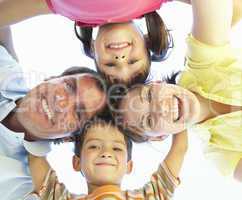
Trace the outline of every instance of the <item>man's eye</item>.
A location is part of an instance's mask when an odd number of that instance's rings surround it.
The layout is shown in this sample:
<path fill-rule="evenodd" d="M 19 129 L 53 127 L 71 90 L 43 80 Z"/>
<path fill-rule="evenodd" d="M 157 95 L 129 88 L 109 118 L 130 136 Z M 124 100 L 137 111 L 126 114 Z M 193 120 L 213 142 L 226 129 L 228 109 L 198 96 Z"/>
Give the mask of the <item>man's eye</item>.
<path fill-rule="evenodd" d="M 113 63 L 106 63 L 108 64 L 104 64 L 109 67 L 114 67 L 116 65 Z"/>
<path fill-rule="evenodd" d="M 137 60 L 131 60 L 127 63 L 130 64 L 134 64 L 139 61 Z"/>
<path fill-rule="evenodd" d="M 150 87 L 147 92 L 147 101 L 150 102 L 151 102 L 152 98 L 152 94 L 151 87 Z"/>
<path fill-rule="evenodd" d="M 65 86 L 67 90 L 73 93 L 77 92 L 76 91 L 76 87 L 75 80 L 67 79 L 69 80 L 65 79 L 67 80 L 64 80 Z"/>

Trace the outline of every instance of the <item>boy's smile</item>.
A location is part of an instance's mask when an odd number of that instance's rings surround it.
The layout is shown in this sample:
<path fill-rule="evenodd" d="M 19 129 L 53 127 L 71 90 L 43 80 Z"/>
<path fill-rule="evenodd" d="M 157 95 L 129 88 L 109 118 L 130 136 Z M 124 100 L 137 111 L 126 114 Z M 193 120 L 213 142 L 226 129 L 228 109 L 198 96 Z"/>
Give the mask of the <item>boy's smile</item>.
<path fill-rule="evenodd" d="M 120 185 L 122 179 L 125 174 L 131 172 L 131 165 L 132 161 L 128 161 L 127 146 L 123 134 L 115 127 L 111 125 L 107 124 L 96 124 L 89 128 L 86 134 L 81 151 L 80 160 L 79 166 L 86 179 L 89 186 L 92 185 L 98 186 L 110 184 L 113 185 Z M 77 156 L 73 159 L 79 159 Z"/>

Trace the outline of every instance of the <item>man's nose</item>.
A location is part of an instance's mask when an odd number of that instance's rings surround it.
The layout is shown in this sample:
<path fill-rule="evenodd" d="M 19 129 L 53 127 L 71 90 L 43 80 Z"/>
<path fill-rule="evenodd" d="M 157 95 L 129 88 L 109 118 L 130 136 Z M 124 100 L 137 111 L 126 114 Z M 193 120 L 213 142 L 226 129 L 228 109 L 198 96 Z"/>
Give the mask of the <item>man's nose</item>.
<path fill-rule="evenodd" d="M 72 105 L 70 105 L 71 103 L 71 99 L 64 93 L 56 93 L 55 98 L 54 104 L 56 111 L 60 112 L 64 112 Z"/>

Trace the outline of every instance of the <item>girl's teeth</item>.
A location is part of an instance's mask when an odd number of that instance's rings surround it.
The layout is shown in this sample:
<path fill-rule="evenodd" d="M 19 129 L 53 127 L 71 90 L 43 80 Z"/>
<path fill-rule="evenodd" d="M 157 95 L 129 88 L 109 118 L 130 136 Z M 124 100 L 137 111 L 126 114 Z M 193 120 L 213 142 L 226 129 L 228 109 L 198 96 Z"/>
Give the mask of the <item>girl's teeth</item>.
<path fill-rule="evenodd" d="M 109 48 L 116 49 L 123 48 L 129 46 L 129 43 L 124 43 L 120 44 L 111 44 L 110 43 Z"/>

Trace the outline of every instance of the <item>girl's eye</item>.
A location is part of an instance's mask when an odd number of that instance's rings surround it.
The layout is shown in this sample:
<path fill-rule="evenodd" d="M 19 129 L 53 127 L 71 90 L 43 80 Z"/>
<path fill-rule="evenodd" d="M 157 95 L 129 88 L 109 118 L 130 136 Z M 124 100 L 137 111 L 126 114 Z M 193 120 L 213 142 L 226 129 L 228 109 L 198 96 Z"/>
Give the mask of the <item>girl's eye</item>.
<path fill-rule="evenodd" d="M 104 64 L 109 67 L 114 67 L 116 65 L 113 63 L 106 63 L 108 64 Z"/>

